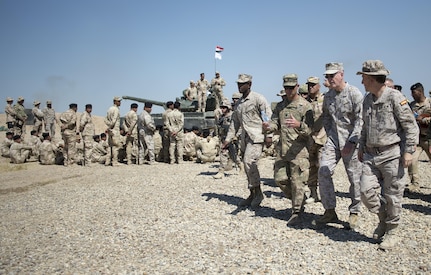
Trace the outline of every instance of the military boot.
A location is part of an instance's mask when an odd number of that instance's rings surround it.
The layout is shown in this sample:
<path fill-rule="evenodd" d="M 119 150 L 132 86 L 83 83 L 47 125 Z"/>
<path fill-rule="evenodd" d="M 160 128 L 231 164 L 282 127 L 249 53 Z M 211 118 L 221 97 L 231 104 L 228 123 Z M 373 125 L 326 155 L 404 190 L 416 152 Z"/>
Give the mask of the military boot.
<path fill-rule="evenodd" d="M 407 186 L 406 189 L 407 192 L 418 192 L 420 190 L 420 186 L 418 182 L 413 182 Z"/>
<path fill-rule="evenodd" d="M 355 229 L 357 227 L 359 218 L 359 214 L 357 213 L 350 213 L 349 218 L 349 228 L 351 229 Z"/>
<path fill-rule="evenodd" d="M 219 169 L 218 173 L 214 175 L 213 176 L 214 179 L 222 179 L 224 176 L 224 169 Z"/>
<path fill-rule="evenodd" d="M 316 221 L 316 222 L 320 224 L 335 223 L 339 221 L 338 217 L 335 211 L 335 209 L 327 209 L 326 211 L 325 209 L 324 215 Z"/>
<path fill-rule="evenodd" d="M 379 246 L 379 249 L 386 250 L 387 250 L 391 249 L 395 247 L 399 241 L 398 232 L 398 224 L 387 224 L 386 227 L 386 231 L 382 241 Z"/>
<path fill-rule="evenodd" d="M 254 188 L 255 195 L 251 203 L 252 208 L 253 207 L 256 207 L 260 205 L 260 204 L 264 198 L 262 191 L 260 186 Z"/>
<path fill-rule="evenodd" d="M 243 200 L 239 203 L 239 206 L 250 206 L 254 198 L 255 194 L 254 189 L 250 189 L 250 194 L 248 198 Z"/>
<path fill-rule="evenodd" d="M 306 199 L 305 203 L 308 204 L 314 203 L 316 202 L 320 202 L 320 200 L 317 190 L 317 186 L 314 186 L 310 187 L 310 196 Z"/>
<path fill-rule="evenodd" d="M 386 211 L 382 211 L 378 213 L 379 220 L 379 224 L 378 225 L 374 231 L 373 235 L 373 239 L 377 240 L 384 236 L 386 231 L 386 227 L 387 227 L 385 222 L 387 214 L 386 215 Z"/>

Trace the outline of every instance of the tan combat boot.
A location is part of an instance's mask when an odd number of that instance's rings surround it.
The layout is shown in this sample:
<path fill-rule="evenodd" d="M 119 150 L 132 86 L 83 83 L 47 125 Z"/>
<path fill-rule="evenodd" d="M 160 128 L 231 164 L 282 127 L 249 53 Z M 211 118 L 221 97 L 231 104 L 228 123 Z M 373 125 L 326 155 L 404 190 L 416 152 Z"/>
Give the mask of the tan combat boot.
<path fill-rule="evenodd" d="M 250 189 L 250 194 L 248 198 L 243 200 L 239 203 L 239 206 L 250 206 L 252 201 L 253 201 L 255 194 L 254 189 Z"/>
<path fill-rule="evenodd" d="M 251 203 L 252 208 L 253 207 L 255 207 L 259 206 L 262 201 L 263 201 L 264 197 L 260 186 L 254 188 L 255 195 Z"/>
<path fill-rule="evenodd" d="M 222 179 L 224 176 L 224 169 L 219 169 L 218 173 L 214 175 L 213 176 L 214 179 Z"/>
<path fill-rule="evenodd" d="M 407 192 L 418 192 L 420 190 L 420 186 L 418 182 L 413 182 L 407 186 L 406 189 Z"/>
<path fill-rule="evenodd" d="M 305 201 L 306 204 L 312 204 L 310 203 L 320 202 L 320 200 L 317 190 L 317 186 L 313 186 L 311 187 L 310 188 L 310 195 Z"/>
<path fill-rule="evenodd" d="M 320 224 L 335 223 L 339 221 L 337 215 L 335 211 L 335 209 L 329 209 L 325 210 L 324 215 L 319 219 L 315 221 Z"/>
<path fill-rule="evenodd" d="M 387 250 L 394 248 L 397 244 L 399 242 L 398 231 L 397 233 L 398 224 L 387 224 L 386 227 L 386 232 L 383 238 L 383 240 L 380 244 L 378 249 Z"/>
<path fill-rule="evenodd" d="M 350 213 L 349 218 L 349 228 L 351 229 L 355 229 L 357 227 L 359 218 L 359 214 L 357 213 Z"/>
<path fill-rule="evenodd" d="M 373 235 L 373 239 L 377 240 L 384 236 L 386 231 L 386 222 L 385 224 L 386 216 L 386 211 L 382 211 L 378 213 L 379 220 L 379 224 L 378 225 L 374 231 Z"/>

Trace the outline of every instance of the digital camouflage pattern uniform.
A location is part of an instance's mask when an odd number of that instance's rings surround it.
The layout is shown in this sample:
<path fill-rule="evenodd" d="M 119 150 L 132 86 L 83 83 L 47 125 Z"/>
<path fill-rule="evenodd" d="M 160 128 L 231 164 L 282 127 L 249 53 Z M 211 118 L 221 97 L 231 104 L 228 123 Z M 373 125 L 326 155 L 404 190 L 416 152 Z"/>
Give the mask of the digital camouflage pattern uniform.
<path fill-rule="evenodd" d="M 21 164 L 25 162 L 27 160 L 33 149 L 33 147 L 32 146 L 16 142 L 13 142 L 13 143 L 10 148 L 10 154 L 11 162 L 15 164 Z"/>
<path fill-rule="evenodd" d="M 162 146 L 162 156 L 163 162 L 168 163 L 169 163 L 169 153 L 170 141 L 168 125 L 169 124 L 168 119 L 167 119 L 170 112 L 172 112 L 172 109 L 169 108 L 165 110 L 166 111 L 162 114 L 163 124 Z"/>
<path fill-rule="evenodd" d="M 171 164 L 175 163 L 176 157 L 177 155 L 177 162 L 182 164 L 183 160 L 183 152 L 184 144 L 183 146 L 184 136 L 184 129 L 183 131 L 184 123 L 184 115 L 179 109 L 175 109 L 167 115 L 168 127 L 170 141 L 169 152 L 170 162 Z"/>
<path fill-rule="evenodd" d="M 25 111 L 25 107 L 18 102 L 18 103 L 14 105 L 14 110 L 16 114 L 16 119 L 14 127 L 14 135 L 20 135 L 23 139 L 26 133 L 26 121 L 28 116 L 26 115 Z"/>
<path fill-rule="evenodd" d="M 198 102 L 198 112 L 205 112 L 206 109 L 207 93 L 210 86 L 208 80 L 204 79 L 203 80 L 199 79 L 196 83 L 197 92 Z"/>
<path fill-rule="evenodd" d="M 124 120 L 123 127 L 124 130 L 127 135 L 126 136 L 126 150 L 127 164 L 132 164 L 132 151 L 135 146 L 137 146 L 138 132 L 138 117 L 137 113 L 133 110 L 130 110 L 126 115 Z"/>
<path fill-rule="evenodd" d="M 33 121 L 34 125 L 33 126 L 33 130 L 35 130 L 39 133 L 41 133 L 42 129 L 43 119 L 44 121 L 44 115 L 42 111 L 42 110 L 39 109 L 39 107 L 40 102 L 36 102 L 38 103 L 32 110 L 33 118 L 34 116 Z"/>
<path fill-rule="evenodd" d="M 106 164 L 105 163 L 108 157 L 110 157 L 109 153 L 110 147 L 107 141 L 105 140 L 100 140 L 99 142 L 94 144 L 91 156 L 91 161 L 94 163 Z"/>
<path fill-rule="evenodd" d="M 51 165 L 56 164 L 56 157 L 60 149 L 55 144 L 48 140 L 44 140 L 40 146 L 39 147 L 39 154 L 40 158 L 39 159 L 41 164 L 46 165 Z"/>
<path fill-rule="evenodd" d="M 51 107 L 48 107 L 48 106 L 43 109 L 45 128 L 45 132 L 49 133 L 49 135 L 53 138 L 55 138 L 56 129 L 55 125 L 56 121 L 55 110 Z M 47 101 L 47 105 L 49 105 L 51 106 L 51 101 Z"/>
<path fill-rule="evenodd" d="M 199 137 L 192 131 L 191 131 L 184 134 L 184 155 L 187 159 L 191 159 L 196 157 L 196 145 L 199 141 Z"/>
<path fill-rule="evenodd" d="M 201 162 L 201 163 L 205 163 L 214 162 L 218 152 L 219 148 L 219 139 L 218 137 L 214 137 L 208 136 L 208 137 L 200 139 L 196 146 L 196 150 L 197 160 Z"/>
<path fill-rule="evenodd" d="M 119 151 L 121 148 L 120 121 L 120 110 L 118 106 L 114 105 L 108 109 L 107 114 L 105 118 L 105 123 L 108 128 L 108 143 L 110 147 L 108 155 L 110 156 L 106 158 L 105 165 L 111 165 L 111 157 L 112 159 L 112 165 L 114 166 L 118 165 L 118 159 Z M 112 150 L 112 155 L 111 153 Z"/>
<path fill-rule="evenodd" d="M 5 108 L 6 120 L 7 128 L 11 131 L 13 131 L 14 125 L 15 123 L 16 113 L 12 105 L 12 102 L 13 102 L 11 98 L 7 98 L 9 101 L 6 106 Z M 11 103 L 9 103 L 10 101 Z"/>
<path fill-rule="evenodd" d="M 77 119 L 77 113 L 72 109 L 70 109 L 60 115 L 62 138 L 64 142 L 63 155 L 64 153 L 64 164 L 65 166 L 76 163 L 76 153 Z"/>
<path fill-rule="evenodd" d="M 83 146 L 85 165 L 89 166 L 91 162 L 91 157 L 93 146 L 93 137 L 95 134 L 95 126 L 92 120 L 92 116 L 90 112 L 84 111 L 81 116 L 80 119 L 80 130 L 83 142 Z"/>
<path fill-rule="evenodd" d="M 10 157 L 10 148 L 13 143 L 13 140 L 8 138 L 5 138 L 0 145 L 0 148 L 1 156 L 6 157 Z"/>
<path fill-rule="evenodd" d="M 225 80 L 220 76 L 216 77 L 211 80 L 211 90 L 216 100 L 216 106 L 218 106 L 222 103 L 224 99 L 223 88 L 226 84 Z"/>
<path fill-rule="evenodd" d="M 153 137 L 156 130 L 154 119 L 146 110 L 143 110 L 140 116 L 139 121 L 139 129 L 140 139 L 143 147 L 140 151 L 140 163 L 144 162 L 146 156 L 148 155 L 148 159 L 150 164 L 154 163 L 155 161 L 154 145 L 154 141 Z"/>

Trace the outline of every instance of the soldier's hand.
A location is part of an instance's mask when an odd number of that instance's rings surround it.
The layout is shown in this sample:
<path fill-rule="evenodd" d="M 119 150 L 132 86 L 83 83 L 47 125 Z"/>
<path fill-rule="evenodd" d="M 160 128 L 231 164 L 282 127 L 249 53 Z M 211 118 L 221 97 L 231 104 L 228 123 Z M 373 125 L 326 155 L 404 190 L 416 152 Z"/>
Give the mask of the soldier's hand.
<path fill-rule="evenodd" d="M 300 127 L 300 122 L 294 118 L 292 114 L 290 114 L 290 118 L 285 119 L 285 122 L 288 128 L 296 128 Z"/>
<path fill-rule="evenodd" d="M 403 156 L 403 162 L 404 168 L 406 168 L 410 166 L 412 162 L 412 158 L 413 158 L 411 153 L 405 152 Z"/>

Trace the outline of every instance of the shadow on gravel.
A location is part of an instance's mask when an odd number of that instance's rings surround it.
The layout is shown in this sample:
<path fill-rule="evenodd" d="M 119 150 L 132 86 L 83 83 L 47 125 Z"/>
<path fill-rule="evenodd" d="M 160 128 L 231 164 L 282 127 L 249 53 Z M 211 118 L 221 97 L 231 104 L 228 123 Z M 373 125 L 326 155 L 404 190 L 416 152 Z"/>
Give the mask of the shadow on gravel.
<path fill-rule="evenodd" d="M 275 188 L 279 187 L 276 184 L 274 179 L 272 178 L 261 178 L 261 182 L 265 185 L 270 186 Z"/>
<path fill-rule="evenodd" d="M 431 215 L 431 208 L 429 207 L 424 206 L 420 205 L 412 204 L 403 204 L 403 208 L 405 209 L 414 211 L 422 213 L 426 215 Z"/>
<path fill-rule="evenodd" d="M 336 196 L 344 198 L 350 199 L 350 194 L 346 192 L 343 192 L 337 191 L 335 192 Z"/>
<path fill-rule="evenodd" d="M 407 191 L 404 193 L 404 197 L 406 197 L 410 199 L 419 199 L 426 202 L 431 203 L 431 195 L 428 194 L 428 195 L 416 192 L 413 192 Z"/>

